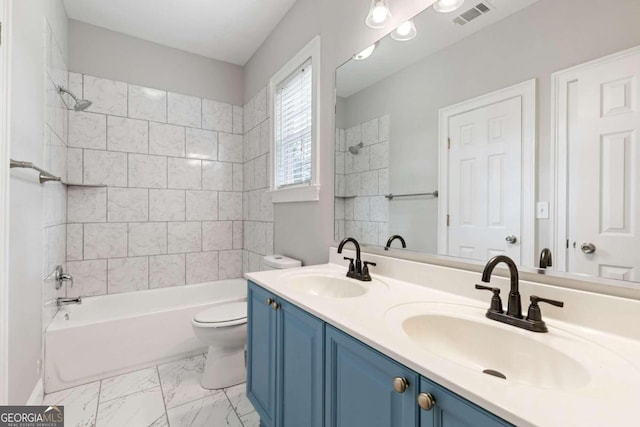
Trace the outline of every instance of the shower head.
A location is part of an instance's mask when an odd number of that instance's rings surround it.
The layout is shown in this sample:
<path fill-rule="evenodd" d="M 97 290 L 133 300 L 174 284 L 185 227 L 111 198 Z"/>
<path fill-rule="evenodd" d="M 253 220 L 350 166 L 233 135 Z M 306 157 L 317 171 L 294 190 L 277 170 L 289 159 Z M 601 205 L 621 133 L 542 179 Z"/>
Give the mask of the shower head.
<path fill-rule="evenodd" d="M 349 152 L 354 155 L 356 155 L 360 152 L 359 151 L 363 146 L 363 142 L 360 142 L 359 144 L 352 146 L 348 147 Z"/>
<path fill-rule="evenodd" d="M 74 105 L 74 110 L 77 111 L 82 111 L 86 109 L 93 104 L 92 103 L 92 102 L 88 100 L 76 100 L 76 101 Z"/>
<path fill-rule="evenodd" d="M 75 102 L 73 107 L 75 111 L 82 111 L 88 108 L 92 103 L 91 101 L 87 100 L 78 99 L 78 97 L 73 94 L 73 93 L 61 86 L 60 87 L 59 85 L 58 90 L 60 94 L 65 93 L 66 93 L 72 97 L 74 101 Z"/>

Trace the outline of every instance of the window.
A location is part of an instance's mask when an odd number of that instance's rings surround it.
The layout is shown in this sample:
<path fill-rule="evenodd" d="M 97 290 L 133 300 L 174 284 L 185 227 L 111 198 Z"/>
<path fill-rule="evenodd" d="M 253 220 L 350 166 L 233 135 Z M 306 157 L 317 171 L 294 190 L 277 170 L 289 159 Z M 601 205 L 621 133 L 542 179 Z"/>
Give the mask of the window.
<path fill-rule="evenodd" d="M 317 116 L 319 57 L 319 37 L 316 37 L 270 80 L 270 88 L 272 111 L 272 158 L 273 164 L 271 182 L 272 202 L 288 202 L 318 200 L 319 193 L 317 155 Z"/>
<path fill-rule="evenodd" d="M 280 189 L 295 185 L 310 184 L 311 180 L 311 155 L 312 133 L 312 62 L 308 60 L 276 89 L 275 99 L 274 128 L 276 145 L 275 159 L 275 188 Z"/>

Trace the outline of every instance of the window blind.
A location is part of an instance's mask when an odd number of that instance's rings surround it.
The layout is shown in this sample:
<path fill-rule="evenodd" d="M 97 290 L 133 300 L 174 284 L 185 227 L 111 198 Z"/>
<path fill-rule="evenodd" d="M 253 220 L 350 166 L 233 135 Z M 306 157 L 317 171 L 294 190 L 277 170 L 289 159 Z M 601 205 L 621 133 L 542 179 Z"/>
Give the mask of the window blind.
<path fill-rule="evenodd" d="M 313 123 L 312 98 L 312 63 L 310 58 L 297 70 L 276 87 L 276 92 L 274 109 L 275 169 L 275 188 L 278 189 L 286 187 L 311 183 L 312 151 L 312 127 Z"/>

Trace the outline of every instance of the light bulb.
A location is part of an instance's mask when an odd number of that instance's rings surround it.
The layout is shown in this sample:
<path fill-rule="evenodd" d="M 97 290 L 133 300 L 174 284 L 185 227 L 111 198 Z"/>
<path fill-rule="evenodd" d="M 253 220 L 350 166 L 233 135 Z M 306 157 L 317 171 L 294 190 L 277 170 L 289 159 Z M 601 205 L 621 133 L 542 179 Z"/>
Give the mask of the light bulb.
<path fill-rule="evenodd" d="M 366 25 L 372 28 L 383 28 L 390 19 L 392 15 L 388 6 L 388 0 L 372 0 L 372 1 L 369 13 L 365 21 Z"/>
<path fill-rule="evenodd" d="M 437 12 L 446 13 L 454 11 L 460 7 L 461 7 L 465 0 L 438 0 L 433 6 Z"/>
<path fill-rule="evenodd" d="M 405 36 L 410 33 L 410 32 L 412 28 L 412 24 L 409 20 L 400 25 L 396 30 L 397 34 L 403 36 Z"/>
<path fill-rule="evenodd" d="M 376 6 L 372 12 L 372 19 L 374 23 L 380 24 L 384 22 L 386 20 L 388 11 L 385 7 L 381 6 Z"/>
<path fill-rule="evenodd" d="M 378 43 L 374 43 L 374 44 L 370 46 L 358 53 L 353 56 L 353 59 L 358 60 L 364 60 L 370 57 L 376 48 Z"/>
<path fill-rule="evenodd" d="M 403 23 L 399 26 L 391 33 L 391 37 L 395 40 L 400 41 L 407 41 L 412 39 L 416 37 L 417 33 L 415 25 L 412 19 Z"/>

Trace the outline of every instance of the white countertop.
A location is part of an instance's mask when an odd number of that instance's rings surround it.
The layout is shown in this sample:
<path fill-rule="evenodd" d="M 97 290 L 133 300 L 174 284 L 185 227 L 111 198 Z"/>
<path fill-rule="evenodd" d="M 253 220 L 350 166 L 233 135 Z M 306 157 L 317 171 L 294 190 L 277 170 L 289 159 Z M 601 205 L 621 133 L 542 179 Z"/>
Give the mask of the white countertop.
<path fill-rule="evenodd" d="M 492 377 L 446 359 L 411 341 L 385 314 L 398 305 L 425 302 L 458 304 L 480 309 L 477 313 L 484 313 L 489 304 L 491 294 L 473 290 L 474 284 L 480 281 L 479 274 L 442 267 L 372 255 L 362 256 L 379 264 L 371 268 L 385 275 L 371 274 L 386 286 L 376 286 L 364 295 L 354 298 L 334 298 L 309 295 L 286 285 L 286 277 L 301 272 L 346 274 L 346 266 L 332 249 L 331 260 L 333 264 L 245 274 L 247 278 L 412 369 L 517 426 L 612 426 L 637 425 L 637 396 L 640 389 L 640 340 L 629 334 L 628 321 L 634 321 L 633 329 L 640 329 L 640 302 L 596 295 L 579 291 L 547 287 L 526 282 L 521 283 L 522 304 L 525 311 L 530 293 L 534 289 L 536 295 L 563 300 L 566 309 L 542 306 L 543 316 L 550 330 L 545 334 L 531 332 L 505 325 L 503 327 L 516 329 L 528 338 L 543 341 L 569 334 L 594 347 L 594 353 L 582 355 L 590 368 L 591 379 L 586 385 L 566 390 L 537 387 Z M 506 279 L 496 278 L 492 286 L 504 284 Z M 478 321 L 496 323 L 479 314 Z M 568 321 L 562 317 L 575 317 L 575 323 Z M 608 360 L 615 360 L 614 370 Z M 389 276 L 402 276 L 403 281 Z M 594 317 L 602 321 L 590 321 Z"/>

